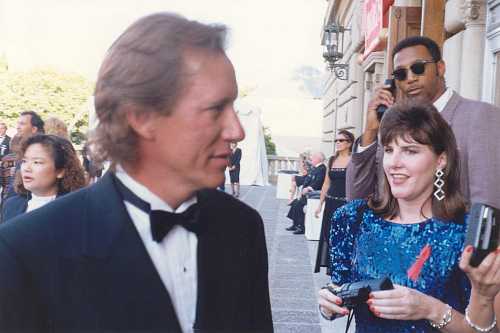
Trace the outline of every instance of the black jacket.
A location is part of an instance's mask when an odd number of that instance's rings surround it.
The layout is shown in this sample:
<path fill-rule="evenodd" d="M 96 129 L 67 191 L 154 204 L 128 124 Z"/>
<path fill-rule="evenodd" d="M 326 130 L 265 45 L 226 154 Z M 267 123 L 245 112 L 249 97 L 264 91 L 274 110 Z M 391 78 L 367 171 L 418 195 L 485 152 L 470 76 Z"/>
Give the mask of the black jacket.
<path fill-rule="evenodd" d="M 180 332 L 180 327 L 170 298 L 115 187 L 113 176 L 108 173 L 96 184 L 65 196 L 38 209 L 13 219 L 0 226 L 0 326 L 0 332 L 20 331 L 31 332 Z M 198 295 L 195 328 L 197 332 L 224 331 L 232 332 L 273 331 L 268 288 L 268 270 L 267 253 L 262 220 L 255 210 L 223 193 L 215 190 L 201 191 L 198 197 L 201 221 L 206 224 L 206 230 L 198 238 Z"/>
<path fill-rule="evenodd" d="M 9 136 L 5 135 L 4 139 L 1 141 L 0 142 L 0 159 L 9 154 L 10 150 L 10 142 L 11 138 Z"/>
<path fill-rule="evenodd" d="M 30 197 L 16 194 L 6 200 L 2 205 L 2 210 L 1 221 L 4 222 L 13 218 L 26 212 L 29 199 Z"/>

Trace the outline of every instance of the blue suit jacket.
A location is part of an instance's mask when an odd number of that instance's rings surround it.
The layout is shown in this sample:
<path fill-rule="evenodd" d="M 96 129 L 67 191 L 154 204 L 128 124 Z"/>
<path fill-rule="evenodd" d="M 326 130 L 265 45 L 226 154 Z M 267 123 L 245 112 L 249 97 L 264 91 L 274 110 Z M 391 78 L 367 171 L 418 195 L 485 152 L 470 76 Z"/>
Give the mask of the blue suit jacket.
<path fill-rule="evenodd" d="M 96 332 L 110 331 L 157 332 L 179 332 L 180 328 L 171 300 L 114 185 L 114 177 L 109 174 L 92 186 L 67 195 L 40 208 L 11 220 L 0 227 L 0 322 L 0 331 L 53 332 L 73 332 L 77 331 Z M 200 217 L 207 228 L 198 238 L 198 295 L 195 327 L 197 332 L 224 331 L 273 331 L 268 290 L 267 254 L 262 221 L 257 211 L 223 193 L 213 189 L 199 192 Z"/>
<path fill-rule="evenodd" d="M 2 206 L 2 212 L 1 221 L 4 222 L 13 218 L 26 212 L 29 199 L 27 196 L 23 196 L 16 194 L 5 201 Z"/>

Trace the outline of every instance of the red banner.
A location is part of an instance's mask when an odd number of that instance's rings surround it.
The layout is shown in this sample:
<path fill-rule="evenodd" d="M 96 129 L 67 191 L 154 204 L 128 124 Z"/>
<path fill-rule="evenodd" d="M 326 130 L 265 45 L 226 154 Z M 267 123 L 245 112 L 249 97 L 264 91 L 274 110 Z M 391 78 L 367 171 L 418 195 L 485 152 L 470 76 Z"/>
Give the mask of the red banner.
<path fill-rule="evenodd" d="M 382 45 L 380 37 L 381 30 L 388 27 L 388 14 L 390 6 L 393 4 L 394 0 L 367 0 L 364 2 L 363 15 L 363 26 L 365 38 L 365 48 L 363 58 L 366 58 L 371 52 L 379 50 Z"/>

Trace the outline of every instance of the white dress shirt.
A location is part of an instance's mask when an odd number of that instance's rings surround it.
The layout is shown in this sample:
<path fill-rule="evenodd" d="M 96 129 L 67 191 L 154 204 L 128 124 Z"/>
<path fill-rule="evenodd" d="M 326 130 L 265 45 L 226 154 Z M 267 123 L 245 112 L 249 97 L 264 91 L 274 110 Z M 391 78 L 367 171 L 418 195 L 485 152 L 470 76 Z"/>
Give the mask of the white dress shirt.
<path fill-rule="evenodd" d="M 436 108 L 438 112 L 442 112 L 447 104 L 451 98 L 453 94 L 453 90 L 451 88 L 447 88 L 443 94 L 433 103 L 434 107 Z M 376 143 L 374 142 L 366 146 L 361 146 L 361 144 L 358 145 L 356 150 L 355 153 L 360 153 L 367 149 L 374 144 Z"/>
<path fill-rule="evenodd" d="M 31 198 L 28 202 L 27 208 L 26 212 L 29 212 L 41 207 L 52 201 L 56 198 L 56 195 L 48 196 L 38 196 L 32 193 L 31 194 Z"/>
<path fill-rule="evenodd" d="M 124 201 L 127 210 L 163 283 L 169 294 L 183 332 L 193 332 L 193 326 L 196 318 L 197 292 L 197 246 L 198 240 L 195 234 L 178 225 L 174 226 L 160 243 L 154 241 L 151 233 L 149 215 L 140 209 L 126 201 Z M 196 196 L 184 202 L 175 210 L 160 198 L 127 174 L 124 169 L 118 166 L 116 172 L 117 178 L 130 190 L 141 199 L 149 203 L 152 210 L 162 210 L 181 214 L 197 201 Z"/>

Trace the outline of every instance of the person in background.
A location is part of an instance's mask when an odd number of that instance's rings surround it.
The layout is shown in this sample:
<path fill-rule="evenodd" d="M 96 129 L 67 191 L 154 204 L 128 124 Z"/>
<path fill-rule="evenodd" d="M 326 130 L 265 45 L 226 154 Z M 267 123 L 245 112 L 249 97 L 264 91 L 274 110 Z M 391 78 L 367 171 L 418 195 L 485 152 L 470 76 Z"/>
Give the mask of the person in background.
<path fill-rule="evenodd" d="M 45 206 L 0 225 L 0 332 L 245 332 L 273 332 L 268 279 L 268 260 L 263 221 L 258 212 L 241 201 L 215 189 L 221 183 L 231 150 L 230 143 L 243 140 L 245 135 L 234 106 L 238 91 L 234 68 L 224 50 L 227 28 L 221 25 L 199 23 L 171 13 L 155 13 L 137 20 L 120 35 L 107 52 L 98 73 L 94 97 L 98 124 L 90 139 L 98 162 L 109 161 L 114 165 L 98 182 L 62 197 Z"/>
<path fill-rule="evenodd" d="M 241 149 L 237 147 L 237 142 L 233 142 L 231 145 L 231 154 L 229 160 L 229 172 L 231 185 L 232 195 L 239 198 L 240 192 L 240 185 L 239 181 L 240 171 L 240 165 L 242 154 Z"/>
<path fill-rule="evenodd" d="M 9 154 L 10 140 L 12 139 L 6 134 L 7 130 L 7 126 L 6 123 L 0 122 L 0 160 L 5 156 Z"/>
<path fill-rule="evenodd" d="M 305 220 L 304 208 L 307 203 L 307 193 L 320 190 L 323 184 L 326 172 L 326 167 L 324 163 L 325 157 L 323 153 L 319 152 L 314 152 L 311 157 L 311 160 L 314 166 L 308 174 L 308 175 L 305 179 L 303 184 L 300 198 L 292 201 L 287 217 L 293 221 L 293 225 L 285 229 L 288 231 L 293 231 L 294 234 L 305 234 L 305 228 L 304 226 Z"/>
<path fill-rule="evenodd" d="M 298 190 L 304 183 L 308 174 L 309 174 L 312 168 L 311 162 L 309 160 L 309 155 L 306 153 L 301 153 L 299 157 L 298 165 L 298 169 L 299 175 L 293 175 L 292 177 L 290 191 L 289 189 L 290 194 L 289 198 L 288 205 L 290 205 L 296 197 Z"/>
<path fill-rule="evenodd" d="M 56 117 L 49 117 L 51 118 L 46 119 L 44 127 L 45 129 L 45 134 L 55 135 L 63 138 L 69 141 L 70 141 L 70 137 L 67 126 L 63 121 Z"/>
<path fill-rule="evenodd" d="M 16 136 L 18 136 L 21 142 L 28 139 L 31 136 L 37 134 L 44 134 L 44 122 L 40 116 L 36 112 L 32 111 L 25 111 L 20 114 L 18 119 L 17 126 L 17 131 Z M 14 178 L 12 177 L 7 185 L 5 189 L 5 194 L 4 199 L 6 199 L 14 195 L 15 195 L 14 185 L 13 182 Z M 16 155 L 15 158 L 15 164 L 14 169 L 16 173 L 20 167 L 20 162 Z"/>
<path fill-rule="evenodd" d="M 432 105 L 417 101 L 397 104 L 387 111 L 382 120 L 380 131 L 380 139 L 384 149 L 383 167 L 384 173 L 384 186 L 379 196 L 368 201 L 359 199 L 346 204 L 335 212 L 330 236 L 331 256 L 331 282 L 335 287 L 345 283 L 390 277 L 395 289 L 371 292 L 368 300 L 354 308 L 356 323 L 356 332 L 415 333 L 433 332 L 437 329 L 451 333 L 475 332 L 474 326 L 484 328 L 484 332 L 495 326 L 494 299 L 500 288 L 500 250 L 494 251 L 476 268 L 469 267 L 468 261 L 472 247 L 463 250 L 467 218 L 465 201 L 460 191 L 460 172 L 459 155 L 454 135 L 450 127 Z M 347 314 L 349 310 L 342 306 L 343 299 L 322 288 L 319 294 L 320 311 L 323 316 L 333 319 Z"/>
<path fill-rule="evenodd" d="M 83 147 L 82 152 L 82 156 L 83 166 L 86 173 L 87 179 L 87 184 L 91 184 L 97 181 L 101 177 L 103 172 L 103 168 L 100 164 L 96 163 L 93 157 L 91 152 L 91 148 L 88 141 L 86 141 Z"/>
<path fill-rule="evenodd" d="M 70 142 L 65 139 L 52 135 L 41 134 L 30 137 L 22 143 L 20 152 L 21 166 L 15 177 L 14 188 L 17 194 L 7 199 L 3 206 L 3 221 L 7 221 L 17 216 L 34 210 L 52 201 L 58 197 L 81 188 L 86 185 L 83 169 L 73 148 Z"/>
<path fill-rule="evenodd" d="M 318 219 L 325 202 L 325 207 L 322 220 L 321 230 L 314 272 L 316 273 L 320 271 L 320 267 L 327 267 L 327 275 L 330 275 L 329 248 L 328 243 L 331 226 L 331 221 L 335 210 L 346 203 L 345 192 L 345 180 L 346 167 L 350 161 L 353 142 L 354 142 L 354 135 L 350 132 L 346 130 L 340 130 L 337 135 L 335 141 L 335 155 L 330 158 L 328 162 L 328 167 L 324 182 L 321 190 L 320 203 L 315 212 L 316 217 Z"/>

